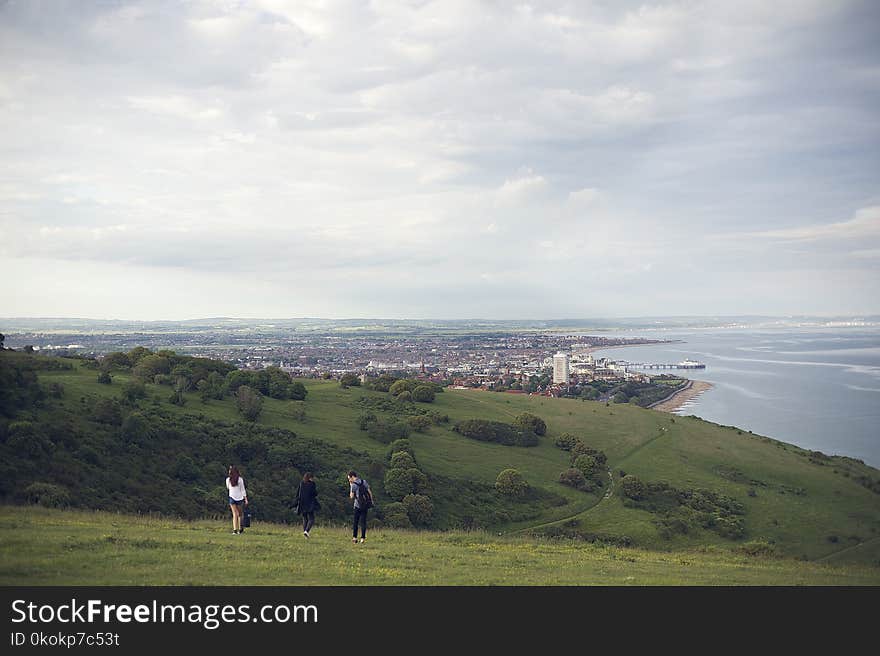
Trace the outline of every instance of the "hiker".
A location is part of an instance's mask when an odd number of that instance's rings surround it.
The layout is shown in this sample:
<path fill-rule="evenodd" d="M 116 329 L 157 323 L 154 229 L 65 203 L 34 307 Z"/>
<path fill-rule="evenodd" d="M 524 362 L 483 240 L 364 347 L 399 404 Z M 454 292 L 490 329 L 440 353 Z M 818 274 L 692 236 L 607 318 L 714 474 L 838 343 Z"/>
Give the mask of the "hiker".
<path fill-rule="evenodd" d="M 238 468 L 234 465 L 230 465 L 226 482 L 230 508 L 232 512 L 233 529 L 232 534 L 241 534 L 243 530 L 241 526 L 241 521 L 243 510 L 242 505 L 247 506 L 248 502 L 244 481 L 239 472 Z"/>
<path fill-rule="evenodd" d="M 298 488 L 294 504 L 297 514 L 301 515 L 303 519 L 303 534 L 305 538 L 309 538 L 311 530 L 315 521 L 315 512 L 321 508 L 317 498 L 317 491 L 313 476 L 311 472 L 306 472 L 303 476 Z"/>
<path fill-rule="evenodd" d="M 368 509 L 373 506 L 372 495 L 368 483 L 357 475 L 355 471 L 351 470 L 348 474 L 348 479 L 350 483 L 350 498 L 354 499 L 353 534 L 352 543 L 358 543 L 357 532 L 359 522 L 361 527 L 361 532 L 360 543 L 365 543 L 367 518 Z"/>

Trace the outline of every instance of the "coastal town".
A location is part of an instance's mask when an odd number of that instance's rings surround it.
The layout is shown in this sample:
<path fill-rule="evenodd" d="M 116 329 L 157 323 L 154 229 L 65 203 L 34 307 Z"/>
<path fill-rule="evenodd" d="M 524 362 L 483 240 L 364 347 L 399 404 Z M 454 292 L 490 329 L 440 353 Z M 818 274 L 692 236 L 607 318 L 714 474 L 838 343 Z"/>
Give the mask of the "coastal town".
<path fill-rule="evenodd" d="M 668 343 L 668 340 L 531 330 L 473 330 L 474 326 L 434 327 L 399 327 L 396 333 L 359 326 L 303 327 L 274 324 L 232 328 L 220 324 L 196 329 L 171 326 L 161 330 L 79 330 L 75 332 L 25 332 L 8 334 L 7 344 L 40 352 L 102 358 L 102 354 L 143 346 L 159 351 L 166 349 L 181 353 L 226 361 L 243 370 L 281 369 L 293 378 L 336 379 L 357 377 L 363 385 L 382 374 L 421 379 L 452 388 L 632 403 L 654 408 L 674 396 L 681 401 L 694 386 L 677 371 L 704 368 L 701 363 L 689 360 L 673 363 L 631 362 L 610 357 L 606 350 L 622 347 Z"/>

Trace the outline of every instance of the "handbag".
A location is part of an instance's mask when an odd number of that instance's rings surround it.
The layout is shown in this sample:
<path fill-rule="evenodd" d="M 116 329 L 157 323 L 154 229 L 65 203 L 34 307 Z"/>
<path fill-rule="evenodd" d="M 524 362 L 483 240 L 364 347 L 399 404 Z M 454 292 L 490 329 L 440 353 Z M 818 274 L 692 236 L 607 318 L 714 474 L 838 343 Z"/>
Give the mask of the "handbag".
<path fill-rule="evenodd" d="M 251 512 L 249 508 L 245 507 L 242 514 L 241 523 L 241 527 L 245 528 L 249 528 L 251 525 Z"/>

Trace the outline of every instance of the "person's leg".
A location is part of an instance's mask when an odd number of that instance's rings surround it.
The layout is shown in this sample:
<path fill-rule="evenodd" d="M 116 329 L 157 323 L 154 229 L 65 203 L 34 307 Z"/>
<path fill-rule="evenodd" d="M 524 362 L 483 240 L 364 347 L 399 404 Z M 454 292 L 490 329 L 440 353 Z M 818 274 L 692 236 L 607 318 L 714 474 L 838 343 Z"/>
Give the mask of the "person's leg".
<path fill-rule="evenodd" d="M 367 514 L 368 510 L 364 509 L 361 513 L 360 522 L 361 520 L 361 539 L 365 539 L 366 528 L 367 520 Z"/>
<path fill-rule="evenodd" d="M 304 512 L 303 511 L 302 517 L 303 527 L 303 531 L 307 533 L 309 529 L 308 524 L 308 513 Z"/>
<path fill-rule="evenodd" d="M 230 502 L 230 507 L 232 514 L 232 518 L 233 530 L 234 532 L 238 530 L 238 522 L 237 505 Z"/>
<path fill-rule="evenodd" d="M 353 538 L 356 539 L 357 537 L 357 532 L 359 520 L 359 516 L 360 512 L 358 508 L 355 508 L 353 518 Z"/>
<path fill-rule="evenodd" d="M 311 531 L 314 525 L 315 521 L 315 512 L 311 512 L 307 514 L 308 516 L 308 523 L 306 531 L 309 532 Z"/>

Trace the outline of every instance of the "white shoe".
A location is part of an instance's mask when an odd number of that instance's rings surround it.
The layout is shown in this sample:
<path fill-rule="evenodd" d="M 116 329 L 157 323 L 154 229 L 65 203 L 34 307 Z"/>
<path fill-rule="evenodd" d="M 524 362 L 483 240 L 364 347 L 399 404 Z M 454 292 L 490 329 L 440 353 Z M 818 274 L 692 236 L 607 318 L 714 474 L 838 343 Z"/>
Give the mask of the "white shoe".
<path fill-rule="evenodd" d="M 365 542 L 365 538 L 361 537 L 359 541 L 360 543 L 364 543 Z"/>
<path fill-rule="evenodd" d="M 305 538 L 310 538 L 309 533 L 308 531 L 304 531 L 303 534 Z"/>

